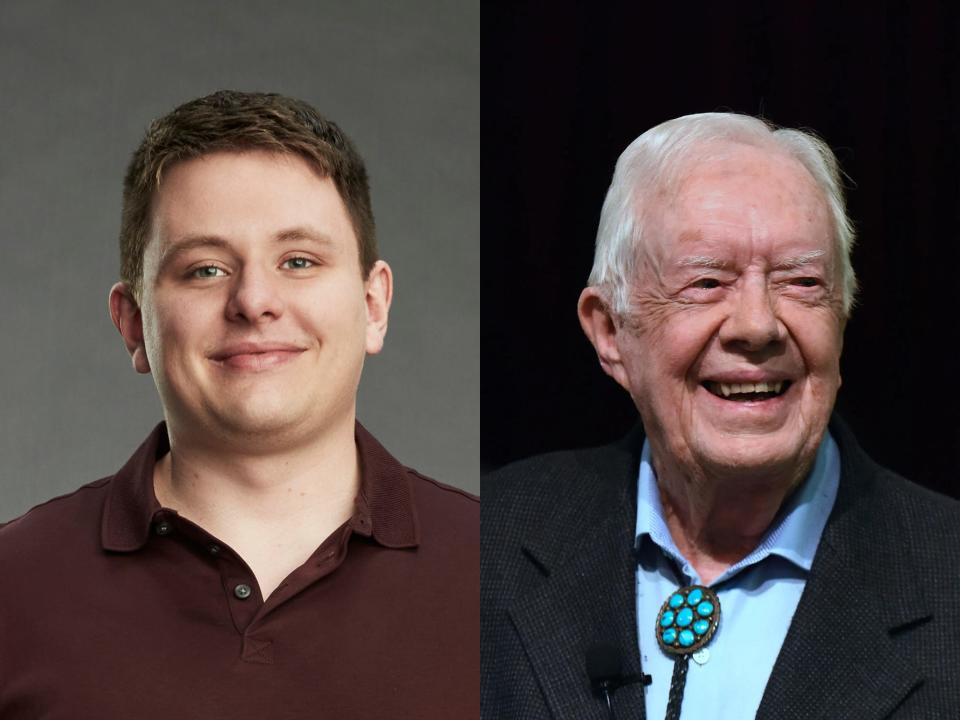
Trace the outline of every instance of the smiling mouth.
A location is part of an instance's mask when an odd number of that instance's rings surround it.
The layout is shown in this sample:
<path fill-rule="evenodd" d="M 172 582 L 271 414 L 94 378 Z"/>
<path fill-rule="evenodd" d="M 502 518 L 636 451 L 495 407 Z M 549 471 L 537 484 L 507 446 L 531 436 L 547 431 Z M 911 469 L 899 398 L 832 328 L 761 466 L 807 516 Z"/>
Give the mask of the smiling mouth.
<path fill-rule="evenodd" d="M 261 351 L 239 352 L 210 358 L 214 363 L 224 369 L 249 372 L 249 371 L 258 372 L 268 370 L 282 366 L 299 355 L 302 351 L 298 349 L 282 349 L 279 348 Z"/>
<path fill-rule="evenodd" d="M 761 401 L 771 399 L 784 394 L 793 383 L 788 380 L 783 381 L 752 383 L 723 383 L 711 381 L 704 381 L 701 385 L 712 394 L 724 400 L 739 402 Z"/>

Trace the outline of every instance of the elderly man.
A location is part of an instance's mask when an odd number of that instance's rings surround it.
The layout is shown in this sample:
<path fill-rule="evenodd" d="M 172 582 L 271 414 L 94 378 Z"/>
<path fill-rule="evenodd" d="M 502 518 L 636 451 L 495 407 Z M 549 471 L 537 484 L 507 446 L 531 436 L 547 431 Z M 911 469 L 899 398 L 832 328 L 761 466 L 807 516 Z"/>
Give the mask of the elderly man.
<path fill-rule="evenodd" d="M 621 155 L 601 215 L 593 273 L 578 306 L 580 322 L 605 371 L 631 395 L 643 424 L 619 444 L 594 450 L 548 455 L 512 465 L 484 481 L 481 568 L 481 711 L 484 718 L 874 718 L 957 717 L 960 712 L 960 634 L 955 625 L 960 609 L 960 508 L 873 464 L 832 410 L 840 383 L 839 358 L 856 287 L 849 256 L 853 239 L 834 155 L 819 139 L 800 131 L 772 128 L 761 120 L 727 113 L 680 117 L 649 130 Z"/>

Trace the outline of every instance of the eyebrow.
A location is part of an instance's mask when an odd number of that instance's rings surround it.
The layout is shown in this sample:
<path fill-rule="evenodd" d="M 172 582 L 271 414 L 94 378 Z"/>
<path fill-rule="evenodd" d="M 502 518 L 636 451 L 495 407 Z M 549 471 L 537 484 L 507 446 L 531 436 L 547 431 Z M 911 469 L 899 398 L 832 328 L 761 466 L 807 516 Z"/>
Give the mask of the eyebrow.
<path fill-rule="evenodd" d="M 682 258 L 677 262 L 677 266 L 683 268 L 690 267 L 712 269 L 726 269 L 730 267 L 731 263 L 715 257 L 698 255 L 699 256 L 690 256 Z"/>
<path fill-rule="evenodd" d="M 170 243 L 162 250 L 159 265 L 161 270 L 178 256 L 188 251 L 199 248 L 214 248 L 230 250 L 230 243 L 222 237 L 214 235 L 188 235 Z M 299 226 L 293 228 L 285 229 L 275 234 L 272 240 L 279 243 L 290 242 L 301 242 L 306 241 L 330 249 L 335 249 L 336 245 L 329 235 L 308 226 Z"/>
<path fill-rule="evenodd" d="M 297 227 L 286 229 L 281 231 L 275 235 L 274 240 L 279 242 L 300 241 L 307 241 L 318 245 L 327 246 L 333 249 L 336 245 L 331 237 L 325 233 L 309 226 L 297 226 Z"/>
<path fill-rule="evenodd" d="M 814 250 L 785 258 L 776 264 L 773 269 L 778 270 L 791 270 L 800 268 L 813 263 L 826 255 L 825 250 Z"/>
<path fill-rule="evenodd" d="M 178 256 L 190 250 L 198 248 L 214 247 L 225 249 L 230 247 L 226 240 L 217 236 L 201 235 L 189 235 L 172 242 L 162 249 L 159 261 L 159 267 L 161 271 L 168 265 Z"/>
<path fill-rule="evenodd" d="M 699 255 L 681 258 L 677 263 L 678 267 L 684 268 L 689 267 L 720 270 L 729 269 L 733 263 L 716 257 Z M 785 258 L 774 266 L 773 270 L 791 270 L 806 266 L 827 255 L 824 250 L 813 250 Z"/>

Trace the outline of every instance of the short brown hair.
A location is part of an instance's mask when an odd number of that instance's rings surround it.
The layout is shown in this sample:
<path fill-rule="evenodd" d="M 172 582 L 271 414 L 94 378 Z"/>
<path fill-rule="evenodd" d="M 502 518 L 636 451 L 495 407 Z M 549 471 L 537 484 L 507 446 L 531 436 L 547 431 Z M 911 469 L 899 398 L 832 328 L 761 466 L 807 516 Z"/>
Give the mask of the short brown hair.
<path fill-rule="evenodd" d="M 220 91 L 186 103 L 149 125 L 143 140 L 133 155 L 125 175 L 120 240 L 121 280 L 128 284 L 137 299 L 141 297 L 144 255 L 149 231 L 151 202 L 164 169 L 177 162 L 219 151 L 265 150 L 299 155 L 309 162 L 321 177 L 331 177 L 344 203 L 358 240 L 361 270 L 366 278 L 377 259 L 375 229 L 366 170 L 362 159 L 347 136 L 338 127 L 305 102 L 277 94 Z"/>

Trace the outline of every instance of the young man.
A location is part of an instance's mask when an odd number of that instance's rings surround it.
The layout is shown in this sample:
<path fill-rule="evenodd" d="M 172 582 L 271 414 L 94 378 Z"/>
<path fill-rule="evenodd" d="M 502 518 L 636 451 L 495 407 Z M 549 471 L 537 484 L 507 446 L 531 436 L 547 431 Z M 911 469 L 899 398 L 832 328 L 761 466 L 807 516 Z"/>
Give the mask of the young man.
<path fill-rule="evenodd" d="M 0 562 L 5 590 L 0 605 L 0 717 L 404 718 L 476 717 L 479 691 L 478 499 L 404 468 L 355 420 L 356 392 L 365 355 L 382 349 L 392 292 L 391 268 L 377 257 L 366 172 L 361 159 L 341 130 L 305 103 L 276 95 L 222 92 L 185 104 L 153 124 L 131 162 L 125 181 L 121 239 L 122 279 L 110 290 L 109 309 L 137 372 L 153 374 L 166 416 L 121 470 L 0 527 Z"/>

